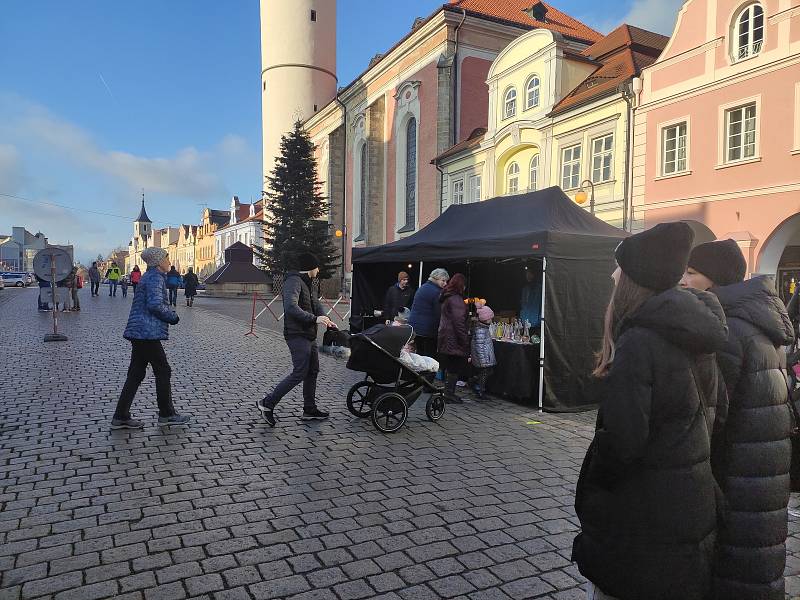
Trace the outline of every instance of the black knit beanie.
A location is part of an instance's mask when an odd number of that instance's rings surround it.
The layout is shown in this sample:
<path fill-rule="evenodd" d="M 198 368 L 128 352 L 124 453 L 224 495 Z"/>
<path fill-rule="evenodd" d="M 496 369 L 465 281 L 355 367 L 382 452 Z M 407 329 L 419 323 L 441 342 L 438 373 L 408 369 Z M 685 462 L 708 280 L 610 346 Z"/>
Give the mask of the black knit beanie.
<path fill-rule="evenodd" d="M 302 272 L 309 271 L 319 267 L 319 261 L 315 255 L 309 252 L 303 252 L 298 255 L 296 262 L 297 266 L 297 270 Z"/>
<path fill-rule="evenodd" d="M 709 278 L 717 286 L 726 286 L 743 281 L 747 270 L 746 260 L 737 243 L 731 239 L 716 241 L 701 244 L 693 249 L 689 258 L 688 266 Z"/>
<path fill-rule="evenodd" d="M 689 254 L 694 237 L 694 233 L 686 223 L 679 222 L 661 224 L 625 239 L 616 249 L 615 256 L 617 263 L 625 274 L 640 286 L 659 292 L 676 286 L 685 272 Z"/>

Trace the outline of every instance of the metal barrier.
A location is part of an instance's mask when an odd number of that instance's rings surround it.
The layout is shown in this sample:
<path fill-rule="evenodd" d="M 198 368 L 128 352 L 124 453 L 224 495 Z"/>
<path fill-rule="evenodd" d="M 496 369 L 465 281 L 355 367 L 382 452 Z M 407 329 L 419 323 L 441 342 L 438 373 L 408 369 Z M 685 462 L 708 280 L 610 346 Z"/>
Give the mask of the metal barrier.
<path fill-rule="evenodd" d="M 255 330 L 256 320 L 267 311 L 279 323 L 284 317 L 285 313 L 283 311 L 279 316 L 271 306 L 277 301 L 282 301 L 280 294 L 273 296 L 271 300 L 267 301 L 267 299 L 254 291 L 252 305 L 252 313 L 250 327 L 249 331 L 243 335 L 257 337 Z M 340 295 L 334 302 L 321 296 L 317 300 L 329 309 L 325 314 L 331 319 L 331 314 L 335 315 L 342 325 L 347 325 L 351 312 L 349 303 L 347 303 L 347 311 L 343 314 L 336 308 L 347 301 L 345 295 Z M 259 302 L 264 305 L 257 314 L 256 312 L 257 306 Z"/>

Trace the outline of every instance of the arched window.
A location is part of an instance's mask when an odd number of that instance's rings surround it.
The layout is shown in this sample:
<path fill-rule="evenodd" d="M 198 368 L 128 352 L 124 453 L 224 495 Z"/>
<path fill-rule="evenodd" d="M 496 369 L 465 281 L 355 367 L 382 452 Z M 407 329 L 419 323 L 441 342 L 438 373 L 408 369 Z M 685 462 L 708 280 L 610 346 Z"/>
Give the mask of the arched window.
<path fill-rule="evenodd" d="M 764 14 L 762 6 L 756 3 L 749 6 L 740 13 L 734 28 L 734 35 L 733 44 L 734 48 L 733 55 L 735 60 L 741 60 L 759 54 L 762 48 L 764 32 Z"/>
<path fill-rule="evenodd" d="M 518 192 L 519 188 L 519 173 L 520 171 L 519 166 L 516 162 L 512 162 L 507 169 L 507 194 L 514 194 Z"/>
<path fill-rule="evenodd" d="M 539 105 L 540 93 L 540 81 L 537 75 L 531 77 L 526 86 L 526 109 L 530 109 Z"/>
<path fill-rule="evenodd" d="M 359 237 L 364 238 L 366 231 L 366 220 L 367 194 L 367 146 L 365 142 L 361 147 L 359 163 L 360 169 L 359 220 L 359 229 L 358 231 Z"/>
<path fill-rule="evenodd" d="M 539 153 L 532 158 L 530 163 L 529 180 L 529 188 L 532 192 L 538 189 L 538 181 L 539 159 Z"/>
<path fill-rule="evenodd" d="M 415 117 L 409 119 L 406 128 L 406 157 L 405 180 L 405 223 L 406 227 L 415 227 L 416 192 L 417 154 L 417 148 L 416 144 L 417 136 L 417 122 Z"/>
<path fill-rule="evenodd" d="M 505 94 L 504 105 L 504 118 L 507 119 L 515 116 L 516 112 L 516 102 L 517 94 L 515 88 L 512 87 L 507 90 Z"/>

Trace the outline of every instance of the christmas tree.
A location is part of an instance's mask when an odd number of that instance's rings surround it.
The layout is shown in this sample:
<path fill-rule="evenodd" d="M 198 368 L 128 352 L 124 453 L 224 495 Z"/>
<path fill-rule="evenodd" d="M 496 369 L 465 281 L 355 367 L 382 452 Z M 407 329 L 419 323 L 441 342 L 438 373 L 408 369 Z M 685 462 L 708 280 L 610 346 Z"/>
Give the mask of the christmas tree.
<path fill-rule="evenodd" d="M 271 175 L 267 177 L 268 189 L 264 193 L 264 230 L 265 246 L 253 248 L 261 267 L 273 275 L 279 275 L 293 269 L 293 258 L 297 253 L 307 251 L 313 253 L 320 260 L 320 278 L 330 278 L 339 264 L 336 248 L 331 237 L 327 221 L 327 202 L 321 191 L 321 183 L 317 177 L 316 163 L 313 156 L 314 146 L 309 135 L 298 120 L 293 130 L 281 138 L 281 155 L 276 158 L 276 163 Z"/>

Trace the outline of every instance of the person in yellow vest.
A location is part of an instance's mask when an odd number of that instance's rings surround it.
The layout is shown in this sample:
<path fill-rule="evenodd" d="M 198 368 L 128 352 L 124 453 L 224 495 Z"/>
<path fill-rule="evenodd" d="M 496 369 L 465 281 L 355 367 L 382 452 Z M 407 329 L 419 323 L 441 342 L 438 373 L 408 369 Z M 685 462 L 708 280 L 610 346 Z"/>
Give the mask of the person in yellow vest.
<path fill-rule="evenodd" d="M 116 296 L 117 286 L 119 282 L 121 275 L 121 271 L 116 262 L 112 262 L 110 266 L 105 275 L 105 276 L 109 281 L 109 296 Z"/>

